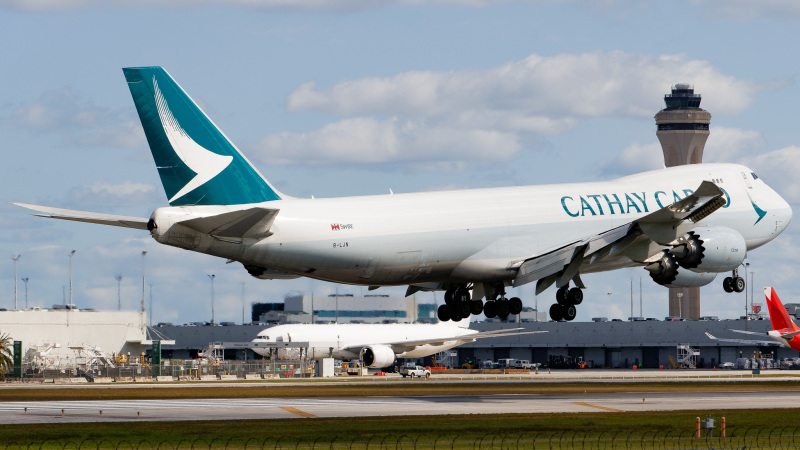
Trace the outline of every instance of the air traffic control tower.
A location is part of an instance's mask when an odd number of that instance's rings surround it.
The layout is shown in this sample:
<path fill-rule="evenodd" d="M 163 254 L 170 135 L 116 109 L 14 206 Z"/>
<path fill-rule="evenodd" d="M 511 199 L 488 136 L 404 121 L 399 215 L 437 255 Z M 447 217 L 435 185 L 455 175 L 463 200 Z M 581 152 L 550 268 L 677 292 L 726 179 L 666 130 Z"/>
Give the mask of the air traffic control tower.
<path fill-rule="evenodd" d="M 656 114 L 657 136 L 661 144 L 664 157 L 665 166 L 669 167 L 681 165 L 701 163 L 705 144 L 709 135 L 710 113 L 700 108 L 701 98 L 700 94 L 695 94 L 692 86 L 685 83 L 680 83 L 672 86 L 672 92 L 664 97 L 666 107 Z M 669 315 L 692 319 L 698 319 L 700 315 L 700 297 L 699 288 L 669 288 Z"/>

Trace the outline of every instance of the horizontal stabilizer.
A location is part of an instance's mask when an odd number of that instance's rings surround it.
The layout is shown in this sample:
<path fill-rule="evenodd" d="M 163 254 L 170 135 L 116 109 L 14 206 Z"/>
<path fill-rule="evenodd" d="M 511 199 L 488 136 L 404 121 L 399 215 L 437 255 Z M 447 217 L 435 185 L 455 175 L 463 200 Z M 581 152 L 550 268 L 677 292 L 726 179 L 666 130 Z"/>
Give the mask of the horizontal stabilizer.
<path fill-rule="evenodd" d="M 130 217 L 71 210 L 19 203 L 12 203 L 15 205 L 42 213 L 35 216 L 67 220 L 100 224 L 114 226 L 147 230 L 148 219 L 144 218 Z"/>
<path fill-rule="evenodd" d="M 256 207 L 247 209 L 234 211 L 217 215 L 197 218 L 179 222 L 183 225 L 202 233 L 222 238 L 232 238 L 236 239 L 251 238 L 262 238 L 271 235 L 270 229 L 279 211 L 278 209 L 272 209 Z"/>

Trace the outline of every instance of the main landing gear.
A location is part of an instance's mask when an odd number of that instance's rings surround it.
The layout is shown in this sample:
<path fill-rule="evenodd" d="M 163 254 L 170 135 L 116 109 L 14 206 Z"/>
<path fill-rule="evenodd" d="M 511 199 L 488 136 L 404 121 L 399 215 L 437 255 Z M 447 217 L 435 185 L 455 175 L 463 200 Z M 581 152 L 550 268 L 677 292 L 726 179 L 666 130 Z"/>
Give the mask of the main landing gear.
<path fill-rule="evenodd" d="M 455 287 L 451 287 L 445 291 L 445 304 L 438 308 L 437 314 L 440 321 L 445 321 L 452 320 L 457 322 L 472 315 L 478 315 L 482 313 L 488 318 L 498 317 L 504 319 L 513 314 L 519 314 L 522 310 L 522 302 L 517 296 L 507 300 L 504 296 L 504 292 L 500 292 L 500 299 L 494 300 L 488 300 L 484 303 L 481 299 L 475 300 L 471 299 L 470 292 L 466 285 Z"/>
<path fill-rule="evenodd" d="M 583 302 L 583 294 L 581 289 L 576 287 L 570 289 L 569 286 L 563 286 L 557 290 L 556 295 L 557 303 L 550 306 L 549 315 L 553 321 L 558 321 L 562 320 L 571 321 L 575 319 L 577 312 L 575 306 Z"/>
<path fill-rule="evenodd" d="M 723 281 L 723 288 L 726 292 L 730 293 L 735 292 L 740 293 L 744 291 L 746 287 L 746 283 L 744 279 L 738 276 L 738 268 L 732 271 L 732 277 L 726 277 Z"/>

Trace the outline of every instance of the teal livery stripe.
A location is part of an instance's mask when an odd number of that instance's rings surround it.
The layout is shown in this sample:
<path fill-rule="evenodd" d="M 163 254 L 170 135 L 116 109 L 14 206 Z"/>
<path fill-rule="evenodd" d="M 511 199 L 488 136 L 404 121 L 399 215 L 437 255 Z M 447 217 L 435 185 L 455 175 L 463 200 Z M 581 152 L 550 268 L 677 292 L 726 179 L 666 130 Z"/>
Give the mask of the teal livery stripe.
<path fill-rule="evenodd" d="M 141 67 L 122 69 L 130 90 L 168 200 L 171 206 L 190 205 L 228 205 L 257 203 L 281 199 L 279 195 L 250 163 L 169 75 L 162 67 Z"/>

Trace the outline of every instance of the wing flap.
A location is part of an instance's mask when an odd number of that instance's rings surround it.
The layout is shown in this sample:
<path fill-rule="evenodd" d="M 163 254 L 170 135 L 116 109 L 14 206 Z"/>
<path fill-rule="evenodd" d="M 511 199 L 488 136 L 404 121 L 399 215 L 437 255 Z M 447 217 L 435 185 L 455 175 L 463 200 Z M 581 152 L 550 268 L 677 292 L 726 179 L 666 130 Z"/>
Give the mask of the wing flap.
<path fill-rule="evenodd" d="M 20 203 L 12 203 L 15 205 L 41 213 L 34 216 L 66 220 L 99 224 L 113 226 L 147 230 L 148 219 L 134 217 L 113 215 L 49 207 Z"/>

